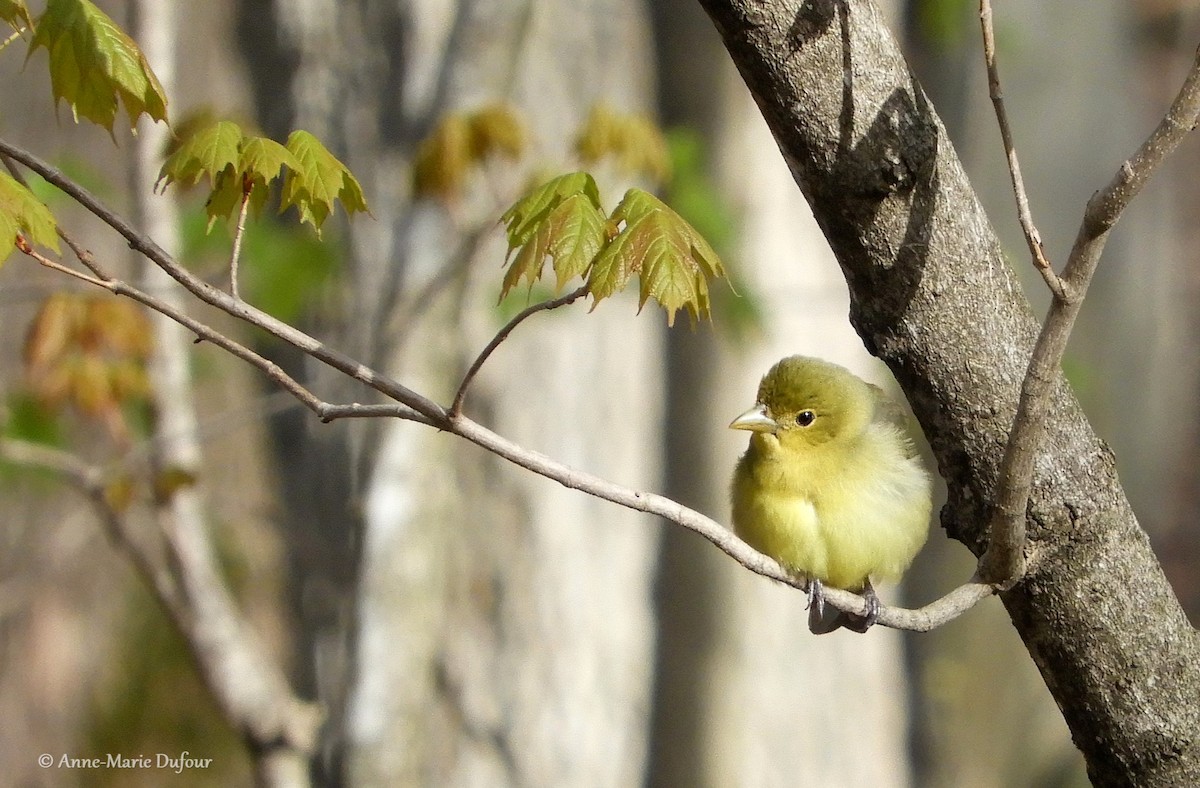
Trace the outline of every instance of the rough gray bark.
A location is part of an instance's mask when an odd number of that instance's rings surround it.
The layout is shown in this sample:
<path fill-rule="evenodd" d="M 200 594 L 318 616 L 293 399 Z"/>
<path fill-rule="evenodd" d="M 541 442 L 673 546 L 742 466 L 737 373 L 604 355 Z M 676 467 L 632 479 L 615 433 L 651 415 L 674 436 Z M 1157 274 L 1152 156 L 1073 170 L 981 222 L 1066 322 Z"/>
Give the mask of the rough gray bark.
<path fill-rule="evenodd" d="M 950 490 L 941 518 L 949 534 L 980 555 L 986 544 L 985 522 L 1037 326 L 933 109 L 914 80 L 873 3 L 831 0 L 771 4 L 702 0 L 768 123 L 843 268 L 852 294 L 851 318 L 869 348 L 892 367 L 925 431 Z M 1061 378 L 1028 509 L 1028 574 L 1002 598 L 1012 621 L 1060 706 L 1095 784 L 1179 785 L 1200 782 L 1200 647 L 1117 481 L 1111 454 L 1093 432 Z"/>

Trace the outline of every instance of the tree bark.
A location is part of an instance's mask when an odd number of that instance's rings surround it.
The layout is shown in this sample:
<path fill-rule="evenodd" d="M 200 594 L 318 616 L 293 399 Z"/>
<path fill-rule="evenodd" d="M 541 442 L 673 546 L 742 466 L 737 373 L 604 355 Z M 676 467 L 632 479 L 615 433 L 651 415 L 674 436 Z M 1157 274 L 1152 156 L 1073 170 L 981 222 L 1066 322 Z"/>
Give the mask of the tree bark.
<path fill-rule="evenodd" d="M 984 530 L 1003 452 L 1038 326 L 932 107 L 910 73 L 877 9 L 869 2 L 826 0 L 764 4 L 744 1 L 702 0 L 771 128 L 795 178 L 835 251 L 851 291 L 851 319 L 869 349 L 887 363 L 905 391 L 937 458 L 950 493 L 941 518 L 948 533 L 980 555 L 988 539 Z M 1061 709 L 1096 785 L 1179 785 L 1200 782 L 1200 647 L 1117 481 L 1112 455 L 1094 434 L 1061 377 L 1028 508 L 1027 575 L 1002 598 L 1011 619 Z"/>

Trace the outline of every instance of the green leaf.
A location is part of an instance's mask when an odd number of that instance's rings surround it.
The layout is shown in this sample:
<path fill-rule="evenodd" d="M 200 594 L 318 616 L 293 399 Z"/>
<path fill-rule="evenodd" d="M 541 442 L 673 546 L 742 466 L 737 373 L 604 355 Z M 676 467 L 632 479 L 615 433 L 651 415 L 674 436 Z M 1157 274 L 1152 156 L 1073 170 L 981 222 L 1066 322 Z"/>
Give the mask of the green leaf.
<path fill-rule="evenodd" d="M 557 177 L 534 189 L 508 209 L 501 217 L 501 222 L 505 224 L 509 243 L 508 255 L 530 240 L 540 223 L 544 221 L 559 203 L 574 195 L 583 195 L 597 211 L 601 210 L 598 188 L 592 176 L 585 172 L 575 172 Z"/>
<path fill-rule="evenodd" d="M 10 254 L 19 233 L 32 243 L 59 251 L 56 222 L 49 209 L 25 187 L 5 172 L 0 172 L 0 263 Z"/>
<path fill-rule="evenodd" d="M 576 193 L 560 201 L 544 216 L 511 263 L 502 283 L 501 300 L 523 278 L 527 278 L 530 288 L 540 278 L 545 260 L 549 256 L 556 274 L 555 292 L 560 292 L 566 282 L 575 277 L 584 275 L 593 263 L 605 240 L 606 218 L 586 194 Z"/>
<path fill-rule="evenodd" d="M 112 131 L 119 101 L 123 104 L 132 129 L 143 112 L 159 122 L 166 120 L 166 99 L 161 86 L 135 42 L 107 16 L 88 0 L 49 0 L 45 11 L 39 20 L 29 49 L 30 55 L 39 47 L 45 48 L 49 56 L 52 92 L 56 101 L 63 99 L 69 104 L 76 119 L 81 116 Z"/>
<path fill-rule="evenodd" d="M 197 131 L 181 143 L 172 155 L 168 157 L 162 166 L 155 188 L 164 189 L 172 183 L 178 181 L 192 186 L 207 174 L 211 186 L 216 187 L 219 177 L 228 170 L 230 174 L 234 173 L 241 159 L 241 148 L 244 137 L 242 130 L 238 125 L 229 121 L 221 121 Z"/>
<path fill-rule="evenodd" d="M 301 168 L 298 159 L 283 145 L 264 137 L 251 137 L 244 140 L 239 161 L 239 169 L 242 174 L 250 178 L 255 187 L 265 186 L 279 176 L 284 167 L 293 170 Z"/>
<path fill-rule="evenodd" d="M 347 213 L 369 212 L 361 187 L 347 167 L 335 157 L 309 132 L 298 130 L 290 134 L 286 146 L 297 160 L 297 167 L 289 170 L 284 182 L 280 211 L 294 205 L 299 212 L 302 221 L 311 223 L 319 233 L 322 225 L 332 211 L 334 202 L 340 200 Z"/>
<path fill-rule="evenodd" d="M 17 32 L 32 28 L 33 24 L 31 16 L 23 0 L 0 0 L 0 19 L 4 20 Z"/>
<path fill-rule="evenodd" d="M 588 279 L 589 289 L 594 299 L 593 308 L 600 300 L 624 289 L 635 273 L 640 279 L 639 311 L 651 297 L 658 301 L 668 313 L 668 324 L 672 325 L 676 311 L 686 307 L 694 320 L 709 317 L 711 312 L 707 279 L 727 276 L 719 258 L 702 236 L 676 213 L 655 197 L 639 189 L 630 189 L 612 215 L 611 220 L 625 225 L 617 236 L 597 257 Z"/>

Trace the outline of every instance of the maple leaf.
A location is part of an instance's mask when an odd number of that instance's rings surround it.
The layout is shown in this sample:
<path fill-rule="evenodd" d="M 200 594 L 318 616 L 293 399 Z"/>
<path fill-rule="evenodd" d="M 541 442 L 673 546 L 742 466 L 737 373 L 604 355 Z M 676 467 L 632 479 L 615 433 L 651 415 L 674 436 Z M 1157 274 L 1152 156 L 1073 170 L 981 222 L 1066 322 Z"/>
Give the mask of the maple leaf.
<path fill-rule="evenodd" d="M 611 156 L 625 173 L 647 177 L 657 184 L 666 181 L 670 175 L 671 166 L 669 149 L 663 133 L 653 121 L 643 116 L 616 112 L 604 104 L 596 104 L 591 110 L 575 141 L 575 152 L 584 163 L 591 164 Z"/>
<path fill-rule="evenodd" d="M 507 225 L 510 258 L 514 250 L 519 250 L 509 266 L 502 283 L 501 300 L 523 278 L 527 279 L 530 287 L 540 278 L 546 259 L 550 259 L 556 274 L 556 292 L 572 278 L 586 274 L 606 240 L 608 223 L 602 211 L 595 182 L 588 173 L 572 173 L 554 179 L 536 188 L 506 211 L 500 220 Z"/>
<path fill-rule="evenodd" d="M 668 313 L 668 325 L 673 325 L 675 312 L 686 307 L 693 320 L 711 317 L 707 280 L 727 275 L 715 252 L 699 233 L 669 207 L 647 192 L 635 188 L 628 191 L 611 216 L 611 221 L 625 224 L 617 235 L 598 255 L 588 277 L 589 291 L 593 298 L 593 309 L 600 300 L 624 289 L 631 277 L 637 275 L 640 281 L 639 311 L 651 297 L 658 301 Z"/>
<path fill-rule="evenodd" d="M 596 209 L 600 211 L 600 199 L 597 185 L 591 175 L 585 172 L 574 172 L 557 177 L 533 189 L 501 215 L 501 222 L 505 224 L 509 243 L 508 254 L 528 241 L 538 226 L 560 202 L 575 194 L 584 195 Z"/>
<path fill-rule="evenodd" d="M 58 251 L 57 225 L 53 216 L 47 207 L 23 185 L 6 173 L 0 171 L 0 263 L 11 253 L 18 233 L 31 242 Z"/>
<path fill-rule="evenodd" d="M 232 171 L 239 164 L 244 134 L 240 127 L 231 121 L 220 121 L 211 125 L 198 129 L 179 145 L 163 164 L 154 188 L 161 191 L 176 181 L 193 185 L 207 174 L 210 185 L 215 185 L 218 177 L 227 170 Z"/>
<path fill-rule="evenodd" d="M 298 167 L 289 169 L 284 181 L 280 211 L 294 205 L 299 212 L 302 221 L 312 224 L 319 234 L 322 225 L 332 211 L 335 200 L 340 200 L 347 213 L 369 212 L 361 186 L 344 164 L 335 157 L 309 132 L 298 130 L 290 133 L 286 148 L 295 157 Z"/>
<path fill-rule="evenodd" d="M 146 114 L 156 121 L 165 121 L 167 101 L 161 86 L 136 43 L 106 15 L 88 0 L 49 0 L 45 11 L 38 21 L 29 50 L 30 57 L 39 46 L 45 48 L 49 56 L 52 92 L 56 102 L 61 99 L 70 104 L 74 118 L 84 117 L 112 131 L 119 101 L 124 107 L 132 130 L 141 114 Z"/>
<path fill-rule="evenodd" d="M 412 179 L 415 194 L 421 197 L 433 197 L 447 204 L 456 201 L 466 189 L 469 175 L 489 159 L 498 156 L 514 160 L 519 158 L 527 146 L 525 129 L 517 112 L 503 103 L 485 106 L 471 112 L 456 112 L 445 115 L 430 134 L 421 142 L 414 158 Z"/>

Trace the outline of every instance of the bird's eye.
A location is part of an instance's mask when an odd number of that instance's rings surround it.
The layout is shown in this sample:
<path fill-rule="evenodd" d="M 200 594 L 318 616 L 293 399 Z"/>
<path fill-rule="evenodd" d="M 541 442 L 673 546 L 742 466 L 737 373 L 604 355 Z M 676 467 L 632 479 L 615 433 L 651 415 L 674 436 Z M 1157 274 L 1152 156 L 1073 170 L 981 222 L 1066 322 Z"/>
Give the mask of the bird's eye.
<path fill-rule="evenodd" d="M 805 410 L 798 413 L 796 417 L 796 422 L 799 426 L 804 427 L 810 426 L 815 419 L 815 414 L 810 410 Z"/>

